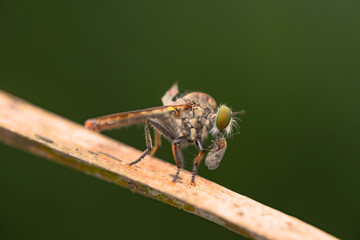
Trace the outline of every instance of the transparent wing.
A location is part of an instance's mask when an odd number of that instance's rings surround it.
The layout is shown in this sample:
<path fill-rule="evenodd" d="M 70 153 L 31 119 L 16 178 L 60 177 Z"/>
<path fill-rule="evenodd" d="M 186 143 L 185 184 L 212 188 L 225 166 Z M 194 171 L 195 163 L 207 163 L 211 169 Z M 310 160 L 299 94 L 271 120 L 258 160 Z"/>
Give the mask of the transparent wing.
<path fill-rule="evenodd" d="M 161 99 L 164 106 L 165 105 L 174 105 L 175 102 L 172 99 L 178 94 L 179 90 L 178 89 L 178 85 L 176 81 L 171 87 L 164 95 Z"/>
<path fill-rule="evenodd" d="M 227 146 L 227 144 L 224 136 L 213 141 L 212 147 L 207 156 L 205 160 L 205 165 L 209 168 L 207 169 L 212 170 L 217 169 L 225 153 Z"/>
<path fill-rule="evenodd" d="M 186 103 L 186 104 L 155 107 L 141 110 L 113 114 L 99 117 L 95 118 L 89 119 L 85 122 L 85 127 L 92 130 L 100 131 L 112 129 L 140 123 L 145 122 L 146 119 L 151 118 L 157 118 L 164 117 L 168 114 L 175 112 L 178 116 L 181 111 L 193 108 L 191 103 Z"/>

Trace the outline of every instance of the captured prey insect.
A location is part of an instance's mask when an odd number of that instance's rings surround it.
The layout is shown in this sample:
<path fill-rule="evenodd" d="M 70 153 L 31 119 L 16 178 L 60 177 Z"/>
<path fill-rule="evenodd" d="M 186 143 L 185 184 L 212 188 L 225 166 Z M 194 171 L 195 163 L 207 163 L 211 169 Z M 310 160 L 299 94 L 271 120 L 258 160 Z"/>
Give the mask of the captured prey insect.
<path fill-rule="evenodd" d="M 194 162 L 192 174 L 191 183 L 194 184 L 199 164 L 204 157 L 205 151 L 203 143 L 210 132 L 213 136 L 211 148 L 205 160 L 205 165 L 211 170 L 216 169 L 224 155 L 227 145 L 224 134 L 230 134 L 233 127 L 236 123 L 233 117 L 244 112 L 232 112 L 229 107 L 222 105 L 218 107 L 214 99 L 207 94 L 200 92 L 192 92 L 173 100 L 178 93 L 178 87 L 176 82 L 165 94 L 162 98 L 163 106 L 150 108 L 142 110 L 114 114 L 91 119 L 85 121 L 85 127 L 92 130 L 100 131 L 123 127 L 134 124 L 145 123 L 145 136 L 147 148 L 138 159 L 128 164 L 131 166 L 139 162 L 148 154 L 154 155 L 161 144 L 161 135 L 166 138 L 171 142 L 173 155 L 177 167 L 177 171 L 172 182 L 175 182 L 179 176 L 180 170 L 184 165 L 184 159 L 181 150 L 182 147 L 192 144 L 195 144 L 199 152 Z M 153 145 L 149 129 L 149 125 L 155 129 L 155 144 Z"/>

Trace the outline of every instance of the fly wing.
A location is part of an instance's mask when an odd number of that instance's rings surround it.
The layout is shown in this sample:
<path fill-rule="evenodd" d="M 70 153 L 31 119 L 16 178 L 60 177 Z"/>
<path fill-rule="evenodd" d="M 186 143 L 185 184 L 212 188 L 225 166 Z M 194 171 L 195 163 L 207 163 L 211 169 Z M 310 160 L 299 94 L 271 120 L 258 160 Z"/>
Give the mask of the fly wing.
<path fill-rule="evenodd" d="M 145 122 L 146 119 L 153 118 L 157 118 L 164 117 L 168 114 L 174 113 L 178 115 L 183 110 L 190 109 L 192 104 L 182 104 L 180 105 L 176 105 L 155 107 L 141 110 L 113 114 L 99 117 L 95 118 L 89 119 L 85 122 L 85 127 L 92 130 L 99 131 L 107 130 L 116 128 L 120 128 L 126 126 Z"/>
<path fill-rule="evenodd" d="M 205 161 L 205 165 L 209 168 L 207 169 L 212 170 L 217 169 L 225 153 L 227 146 L 227 145 L 226 141 L 224 137 L 220 137 L 222 138 L 217 139 L 214 141 L 213 142 L 213 146 L 209 153 L 208 153 L 206 158 Z"/>

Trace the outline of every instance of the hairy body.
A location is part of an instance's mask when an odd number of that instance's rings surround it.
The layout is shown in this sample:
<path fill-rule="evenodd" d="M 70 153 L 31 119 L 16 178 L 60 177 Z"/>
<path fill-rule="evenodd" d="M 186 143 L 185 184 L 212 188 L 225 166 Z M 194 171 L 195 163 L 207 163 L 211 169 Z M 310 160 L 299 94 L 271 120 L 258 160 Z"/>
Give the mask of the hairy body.
<path fill-rule="evenodd" d="M 180 171 L 184 164 L 181 148 L 186 145 L 193 144 L 198 148 L 199 153 L 194 162 L 193 173 L 191 183 L 194 183 L 198 167 L 205 154 L 203 144 L 204 141 L 211 131 L 215 138 L 209 156 L 206 160 L 206 164 L 211 170 L 217 168 L 225 152 L 226 146 L 226 141 L 221 131 L 231 131 L 232 115 L 231 110 L 225 106 L 218 107 L 215 101 L 210 95 L 200 92 L 192 92 L 182 97 L 172 101 L 178 92 L 177 85 L 173 85 L 171 89 L 167 92 L 162 99 L 165 106 L 150 108 L 142 110 L 108 115 L 101 117 L 90 119 L 85 122 L 85 127 L 92 130 L 99 131 L 112 129 L 134 124 L 145 123 L 145 135 L 147 148 L 139 158 L 128 164 L 131 166 L 139 162 L 148 154 L 154 154 L 161 144 L 160 135 L 164 136 L 171 142 L 174 159 L 178 169 L 173 180 L 175 183 L 179 175 Z M 155 129 L 155 146 L 153 146 L 149 129 L 149 125 Z"/>

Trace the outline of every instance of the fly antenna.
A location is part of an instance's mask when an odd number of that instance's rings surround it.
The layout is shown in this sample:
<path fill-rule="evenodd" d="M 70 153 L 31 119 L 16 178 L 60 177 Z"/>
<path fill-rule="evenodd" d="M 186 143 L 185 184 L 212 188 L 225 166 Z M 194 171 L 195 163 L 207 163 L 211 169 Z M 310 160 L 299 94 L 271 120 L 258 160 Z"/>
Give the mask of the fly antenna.
<path fill-rule="evenodd" d="M 246 111 L 245 110 L 241 110 L 237 112 L 232 112 L 232 116 L 239 115 L 241 116 L 246 114 Z"/>

